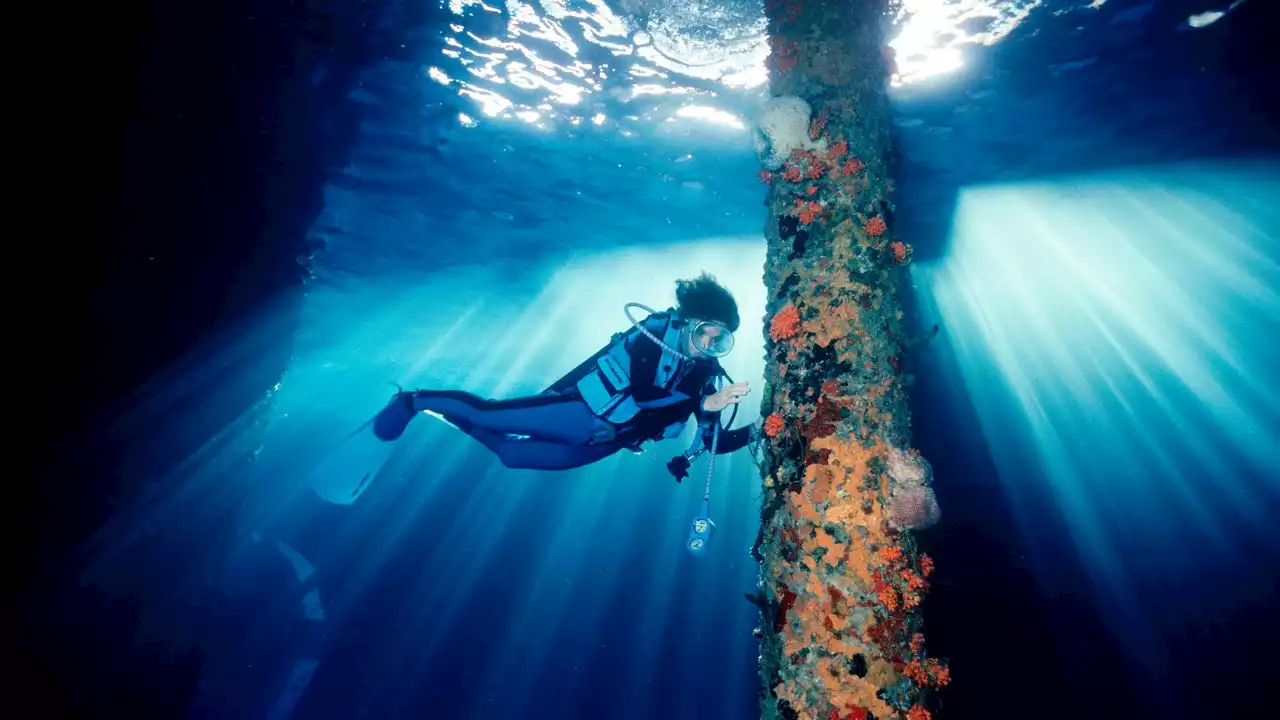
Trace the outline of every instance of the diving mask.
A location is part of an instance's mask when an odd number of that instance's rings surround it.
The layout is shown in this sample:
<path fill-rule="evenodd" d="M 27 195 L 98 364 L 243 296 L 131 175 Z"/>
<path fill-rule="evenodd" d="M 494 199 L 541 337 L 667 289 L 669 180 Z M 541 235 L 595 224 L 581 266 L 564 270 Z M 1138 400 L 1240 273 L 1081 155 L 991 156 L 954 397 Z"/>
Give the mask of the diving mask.
<path fill-rule="evenodd" d="M 734 347 L 734 336 L 723 324 L 713 321 L 698 321 L 690 331 L 691 342 L 696 349 L 709 357 L 718 358 L 726 356 Z"/>

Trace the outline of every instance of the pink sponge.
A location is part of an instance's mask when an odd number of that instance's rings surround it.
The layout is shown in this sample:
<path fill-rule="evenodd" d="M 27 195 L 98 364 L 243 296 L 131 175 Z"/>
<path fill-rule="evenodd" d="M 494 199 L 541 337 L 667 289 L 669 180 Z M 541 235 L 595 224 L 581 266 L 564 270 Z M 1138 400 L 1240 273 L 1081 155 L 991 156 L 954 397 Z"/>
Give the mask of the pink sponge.
<path fill-rule="evenodd" d="M 890 524 L 895 528 L 901 530 L 920 530 L 930 527 L 940 520 L 940 509 L 932 488 L 921 485 L 913 485 L 900 488 L 891 495 L 887 509 L 887 514 Z"/>
<path fill-rule="evenodd" d="M 899 530 L 921 530 L 936 524 L 940 518 L 940 509 L 934 491 L 929 486 L 932 480 L 932 469 L 926 460 L 915 453 L 907 453 L 895 447 L 887 459 L 887 470 L 892 482 L 887 507 L 887 513 L 890 525 Z"/>

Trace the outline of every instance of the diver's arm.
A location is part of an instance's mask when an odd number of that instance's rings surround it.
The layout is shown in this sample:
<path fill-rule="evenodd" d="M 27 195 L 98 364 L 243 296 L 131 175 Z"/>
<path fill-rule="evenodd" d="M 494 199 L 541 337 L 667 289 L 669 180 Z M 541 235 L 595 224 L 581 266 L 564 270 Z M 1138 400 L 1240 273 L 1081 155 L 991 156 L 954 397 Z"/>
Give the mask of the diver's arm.
<path fill-rule="evenodd" d="M 755 428 L 752 424 L 731 430 L 721 429 L 718 441 L 716 443 L 716 454 L 725 454 L 734 452 L 750 444 L 755 438 Z M 713 437 L 714 424 L 704 430 L 704 444 L 710 449 Z M 720 420 L 718 413 L 713 422 L 718 424 Z"/>
<path fill-rule="evenodd" d="M 692 400 L 690 409 L 698 422 L 694 441 L 682 454 L 675 457 L 666 465 L 678 482 L 687 477 L 691 462 L 714 445 L 716 455 L 732 453 L 754 442 L 760 433 L 761 421 L 749 426 L 742 427 L 732 430 L 726 430 L 720 426 L 722 411 L 708 411 L 702 408 L 703 402 L 708 395 L 717 392 L 713 382 L 708 382 L 700 396 Z"/>
<path fill-rule="evenodd" d="M 720 429 L 719 437 L 716 441 L 716 454 L 725 454 L 734 452 L 748 445 L 755 439 L 756 429 L 754 425 L 749 425 L 730 430 Z M 704 449 L 710 449 L 714 438 L 715 427 L 721 423 L 721 412 L 707 413 L 699 413 L 699 431 Z"/>

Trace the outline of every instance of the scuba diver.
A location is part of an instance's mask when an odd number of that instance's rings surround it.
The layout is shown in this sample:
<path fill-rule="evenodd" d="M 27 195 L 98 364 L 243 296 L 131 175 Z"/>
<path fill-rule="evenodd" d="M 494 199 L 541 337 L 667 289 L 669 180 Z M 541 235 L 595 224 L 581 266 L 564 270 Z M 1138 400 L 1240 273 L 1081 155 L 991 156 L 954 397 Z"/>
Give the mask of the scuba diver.
<path fill-rule="evenodd" d="M 680 436 L 690 417 L 697 417 L 699 430 L 691 447 L 667 465 L 677 480 L 687 477 L 690 462 L 707 449 L 722 455 L 745 447 L 760 435 L 761 421 L 733 430 L 721 430 L 721 411 L 736 405 L 750 392 L 747 382 L 731 382 L 718 361 L 731 351 L 740 321 L 736 301 L 714 278 L 704 273 L 696 279 L 676 281 L 676 307 L 660 313 L 631 302 L 626 309 L 633 326 L 614 335 L 611 342 L 540 394 L 498 401 L 455 390 L 400 390 L 372 421 L 373 435 L 387 444 L 399 438 L 415 416 L 422 412 L 446 421 L 490 449 L 505 466 L 518 469 L 561 470 L 586 466 L 624 449 L 641 452 L 642 442 Z M 650 311 L 649 316 L 636 321 L 630 314 L 632 306 Z"/>

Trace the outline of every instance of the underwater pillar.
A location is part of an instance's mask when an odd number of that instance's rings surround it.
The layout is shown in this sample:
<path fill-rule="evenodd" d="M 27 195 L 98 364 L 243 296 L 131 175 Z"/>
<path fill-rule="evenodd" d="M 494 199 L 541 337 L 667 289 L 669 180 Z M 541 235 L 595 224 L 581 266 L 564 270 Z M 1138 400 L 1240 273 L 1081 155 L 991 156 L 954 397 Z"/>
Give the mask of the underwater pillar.
<path fill-rule="evenodd" d="M 890 9 L 888 0 L 765 0 L 771 44 L 771 97 L 759 118 L 756 135 L 769 211 L 765 232 L 768 248 L 764 277 L 767 290 L 764 493 L 760 534 L 753 552 L 760 564 L 759 590 L 751 599 L 761 610 L 761 717 L 827 720 L 903 718 L 925 720 L 937 705 L 931 693 L 950 679 L 946 664 L 927 655 L 919 610 L 934 563 L 918 549 L 913 532 L 939 520 L 929 465 L 911 446 L 902 357 L 916 340 L 904 337 L 898 289 L 912 249 L 894 236 L 892 158 L 887 90 L 891 64 L 884 41 Z"/>

